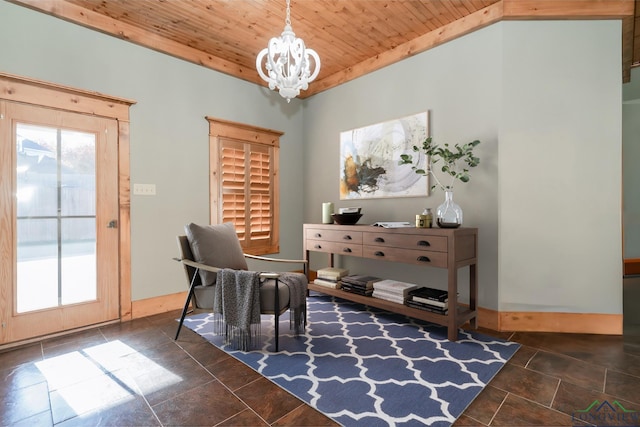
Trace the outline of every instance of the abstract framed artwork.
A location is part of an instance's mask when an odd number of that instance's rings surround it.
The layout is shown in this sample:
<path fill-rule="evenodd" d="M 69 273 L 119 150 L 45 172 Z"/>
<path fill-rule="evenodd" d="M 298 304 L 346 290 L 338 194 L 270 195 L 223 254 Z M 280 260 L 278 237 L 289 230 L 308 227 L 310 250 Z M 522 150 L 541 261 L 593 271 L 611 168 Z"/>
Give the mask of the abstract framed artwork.
<path fill-rule="evenodd" d="M 429 192 L 428 177 L 416 174 L 409 165 L 398 165 L 401 154 L 411 154 L 418 162 L 418 166 L 424 169 L 426 162 L 426 154 L 411 150 L 414 145 L 421 146 L 428 135 L 428 111 L 417 114 L 339 133 L 340 135 L 340 200 L 357 199 L 428 196 Z"/>

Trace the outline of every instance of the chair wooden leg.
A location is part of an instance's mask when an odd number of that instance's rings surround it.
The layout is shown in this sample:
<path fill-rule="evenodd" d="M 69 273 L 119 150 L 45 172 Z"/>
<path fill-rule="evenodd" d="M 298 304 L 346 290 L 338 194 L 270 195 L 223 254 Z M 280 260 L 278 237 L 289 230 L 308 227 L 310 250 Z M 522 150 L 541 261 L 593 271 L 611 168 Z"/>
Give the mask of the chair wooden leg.
<path fill-rule="evenodd" d="M 192 298 L 194 297 L 195 291 L 195 282 L 198 272 L 197 268 L 191 281 L 190 287 L 181 315 L 178 328 L 174 340 L 177 340 L 186 315 L 188 311 L 188 308 Z"/>

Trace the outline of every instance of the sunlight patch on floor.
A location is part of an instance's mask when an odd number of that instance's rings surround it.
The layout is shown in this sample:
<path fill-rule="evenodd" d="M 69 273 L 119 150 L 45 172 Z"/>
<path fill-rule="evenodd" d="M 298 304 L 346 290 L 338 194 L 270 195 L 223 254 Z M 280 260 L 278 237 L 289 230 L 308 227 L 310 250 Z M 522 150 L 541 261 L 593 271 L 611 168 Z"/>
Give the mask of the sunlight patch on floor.
<path fill-rule="evenodd" d="M 50 395 L 52 400 L 62 400 L 65 405 L 51 405 L 58 408 L 60 413 L 54 415 L 54 419 L 62 420 L 98 409 L 102 410 L 133 399 L 142 394 L 134 379 L 143 365 L 145 372 L 153 371 L 156 375 L 152 388 L 145 387 L 145 393 L 155 391 L 182 381 L 181 377 L 164 368 L 121 341 L 116 340 L 106 343 L 53 357 L 35 364 L 46 378 Z M 130 364 L 132 359 L 136 361 L 133 368 Z"/>

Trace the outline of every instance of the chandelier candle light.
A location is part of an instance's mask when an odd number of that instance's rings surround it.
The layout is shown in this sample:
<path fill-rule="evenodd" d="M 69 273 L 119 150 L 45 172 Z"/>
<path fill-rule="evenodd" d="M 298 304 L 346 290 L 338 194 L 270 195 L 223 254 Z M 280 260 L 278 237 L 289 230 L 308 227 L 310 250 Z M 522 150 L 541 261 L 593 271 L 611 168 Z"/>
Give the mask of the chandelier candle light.
<path fill-rule="evenodd" d="M 268 46 L 259 53 L 256 60 L 256 66 L 259 76 L 268 83 L 271 90 L 277 89 L 282 97 L 286 98 L 287 102 L 300 94 L 300 90 L 308 90 L 308 84 L 316 78 L 320 69 L 320 60 L 318 54 L 312 49 L 305 48 L 304 40 L 296 37 L 292 30 L 290 16 L 290 0 L 286 1 L 286 17 L 284 30 L 279 38 L 274 37 L 270 39 Z M 313 57 L 314 67 L 313 73 L 310 69 L 310 57 Z M 266 74 L 263 70 L 263 60 L 266 56 L 265 66 Z"/>

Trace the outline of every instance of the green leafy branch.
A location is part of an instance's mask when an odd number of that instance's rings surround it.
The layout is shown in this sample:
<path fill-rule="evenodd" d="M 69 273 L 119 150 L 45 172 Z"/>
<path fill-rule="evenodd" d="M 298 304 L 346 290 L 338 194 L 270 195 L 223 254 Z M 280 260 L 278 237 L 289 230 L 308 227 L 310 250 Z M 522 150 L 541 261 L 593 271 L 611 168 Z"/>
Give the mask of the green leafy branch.
<path fill-rule="evenodd" d="M 451 190 L 456 179 L 465 183 L 470 180 L 469 169 L 475 167 L 479 164 L 480 159 L 474 156 L 473 150 L 481 142 L 477 140 L 461 145 L 456 143 L 452 149 L 446 142 L 442 147 L 434 143 L 432 137 L 429 137 L 423 142 L 422 147 L 413 146 L 413 151 L 418 152 L 423 151 L 427 156 L 427 169 L 422 169 L 415 165 L 412 154 L 402 154 L 398 165 L 410 164 L 415 173 L 423 175 L 431 175 L 434 179 L 436 183 L 431 188 L 439 187 L 443 190 Z M 440 171 L 450 178 L 450 183 L 446 185 L 442 183 L 434 172 L 434 168 L 436 168 L 441 164 Z"/>

